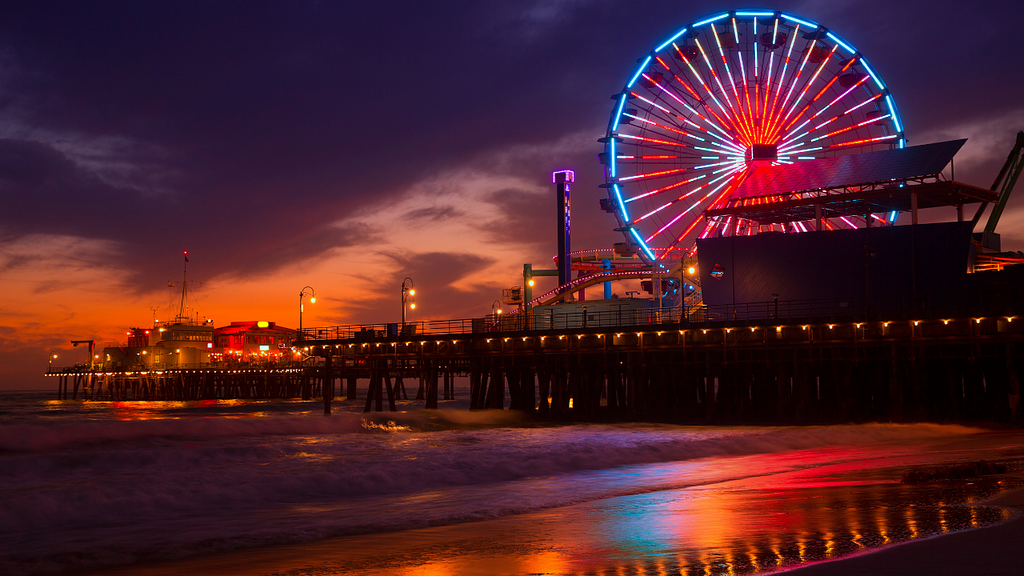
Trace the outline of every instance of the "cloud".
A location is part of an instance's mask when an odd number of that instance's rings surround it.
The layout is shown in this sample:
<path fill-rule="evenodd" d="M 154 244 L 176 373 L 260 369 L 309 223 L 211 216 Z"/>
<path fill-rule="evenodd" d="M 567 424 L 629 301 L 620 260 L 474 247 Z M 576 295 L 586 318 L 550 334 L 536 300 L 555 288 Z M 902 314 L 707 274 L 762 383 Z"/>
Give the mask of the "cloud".
<path fill-rule="evenodd" d="M 953 160 L 954 175 L 948 167 L 945 176 L 955 176 L 956 180 L 987 189 L 991 186 L 1003 165 L 1015 141 L 1017 131 L 1024 129 L 1024 108 L 1019 108 L 1006 112 L 1000 112 L 932 128 L 920 136 L 918 143 L 925 143 L 962 138 L 969 139 Z M 1024 195 L 1021 191 L 1024 187 L 1019 181 L 1010 196 L 996 230 L 1003 236 L 1002 246 L 1004 250 L 1024 250 Z M 990 205 L 977 228 L 981 229 L 985 226 L 991 213 Z M 976 205 L 971 205 L 966 212 L 967 219 L 973 216 Z"/>
<path fill-rule="evenodd" d="M 533 43 L 545 36 L 557 32 L 559 25 L 571 27 L 577 12 L 586 9 L 593 9 L 595 4 L 603 4 L 603 0 L 529 0 L 531 1 L 505 4 L 495 13 L 488 14 L 487 19 L 490 25 L 484 27 L 485 36 L 492 37 L 497 34 L 510 39 L 517 43 Z"/>
<path fill-rule="evenodd" d="M 988 188 L 998 173 L 1015 141 L 1017 131 L 1024 129 L 1024 106 L 1013 110 L 956 121 L 933 127 L 917 136 L 912 144 L 921 144 L 963 138 L 969 139 L 955 157 L 956 178 L 961 181 Z"/>
<path fill-rule="evenodd" d="M 271 238 L 256 254 L 233 263 L 229 269 L 217 277 L 223 279 L 255 279 L 278 273 L 284 269 L 305 264 L 312 260 L 329 259 L 333 253 L 348 248 L 375 244 L 384 240 L 383 231 L 373 229 L 363 223 L 350 223 L 344 226 L 328 225 L 294 237 L 279 233 L 272 227 L 265 228 L 257 227 L 252 233 Z"/>
<path fill-rule="evenodd" d="M 438 221 L 452 219 L 463 215 L 464 214 L 453 206 L 434 206 L 425 208 L 415 209 L 410 211 L 401 216 L 402 219 L 411 221 L 424 220 Z"/>
<path fill-rule="evenodd" d="M 139 216 L 148 213 L 158 213 L 169 206 L 165 202 L 148 198 L 137 189 L 112 185 L 50 145 L 28 140 L 0 139 L 0 193 L 4 198 L 4 209 L 0 214 L 0 228 L 7 237 L 38 233 L 63 234 L 107 238 L 140 234 L 149 229 L 146 220 Z"/>

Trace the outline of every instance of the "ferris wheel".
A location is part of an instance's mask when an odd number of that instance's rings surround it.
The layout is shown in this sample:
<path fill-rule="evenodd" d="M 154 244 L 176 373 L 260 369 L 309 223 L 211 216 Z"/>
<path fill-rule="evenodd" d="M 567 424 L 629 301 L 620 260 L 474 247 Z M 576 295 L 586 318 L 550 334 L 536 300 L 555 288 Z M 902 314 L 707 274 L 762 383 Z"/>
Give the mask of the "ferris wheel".
<path fill-rule="evenodd" d="M 607 200 L 601 201 L 607 211 L 614 213 L 627 242 L 649 263 L 690 254 L 697 238 L 726 235 L 748 235 L 763 232 L 804 232 L 812 228 L 803 222 L 764 225 L 743 219 L 701 217 L 704 211 L 725 204 L 739 184 L 756 170 L 816 159 L 903 147 L 907 144 L 895 102 L 881 78 L 857 48 L 830 30 L 809 20 L 781 12 L 742 10 L 717 14 L 684 27 L 646 56 L 616 99 L 603 143 Z M 877 224 L 893 224 L 897 213 L 826 219 L 828 230 L 864 227 L 870 217 Z"/>

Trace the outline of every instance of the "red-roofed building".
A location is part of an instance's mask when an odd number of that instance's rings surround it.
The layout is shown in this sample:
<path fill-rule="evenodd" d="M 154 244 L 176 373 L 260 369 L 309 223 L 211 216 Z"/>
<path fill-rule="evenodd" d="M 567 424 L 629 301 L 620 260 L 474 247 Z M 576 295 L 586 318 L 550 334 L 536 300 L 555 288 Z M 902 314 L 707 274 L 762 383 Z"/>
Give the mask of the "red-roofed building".
<path fill-rule="evenodd" d="M 233 322 L 228 326 L 215 328 L 211 360 L 280 360 L 289 359 L 292 343 L 296 335 L 296 330 L 277 326 L 275 322 L 261 321 L 248 321 L 244 322 Z"/>

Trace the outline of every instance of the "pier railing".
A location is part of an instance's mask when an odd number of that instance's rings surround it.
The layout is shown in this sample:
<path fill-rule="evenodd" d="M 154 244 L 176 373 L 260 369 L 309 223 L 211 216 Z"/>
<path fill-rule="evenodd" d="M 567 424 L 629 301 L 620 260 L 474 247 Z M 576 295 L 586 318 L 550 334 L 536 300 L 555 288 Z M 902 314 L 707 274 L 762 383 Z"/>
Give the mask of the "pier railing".
<path fill-rule="evenodd" d="M 492 314 L 477 318 L 412 322 L 405 323 L 343 325 L 302 329 L 302 340 L 343 340 L 370 341 L 389 338 L 394 339 L 495 332 L 539 331 L 590 328 L 624 328 L 665 324 L 700 325 L 719 322 L 782 321 L 827 317 L 851 316 L 865 313 L 864 299 L 841 299 L 828 299 L 762 302 L 708 306 L 704 305 L 692 307 L 681 306 L 625 310 L 584 311 L 578 308 L 562 311 L 555 307 L 537 308 L 528 312 L 515 312 L 507 314 Z"/>
<path fill-rule="evenodd" d="M 48 376 L 86 374 L 92 373 L 112 375 L 114 374 L 131 376 L 182 372 L 191 371 L 210 371 L 230 372 L 242 370 L 252 371 L 253 370 L 278 372 L 299 370 L 309 365 L 309 359 L 299 361 L 253 362 L 240 361 L 236 362 L 212 362 L 169 364 L 123 364 L 111 365 L 110 363 L 80 364 L 65 366 L 49 366 L 44 375 Z"/>

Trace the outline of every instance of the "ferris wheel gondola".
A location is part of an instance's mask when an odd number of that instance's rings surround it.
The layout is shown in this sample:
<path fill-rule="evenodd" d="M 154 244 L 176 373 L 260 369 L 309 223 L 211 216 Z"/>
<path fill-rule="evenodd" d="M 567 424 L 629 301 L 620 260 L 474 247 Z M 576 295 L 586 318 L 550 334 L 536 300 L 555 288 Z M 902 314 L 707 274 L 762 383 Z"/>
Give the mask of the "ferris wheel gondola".
<path fill-rule="evenodd" d="M 781 12 L 742 10 L 718 14 L 684 27 L 646 56 L 616 99 L 605 137 L 603 155 L 608 196 L 605 209 L 615 214 L 620 230 L 645 262 L 679 258 L 691 252 L 696 238 L 718 235 L 748 235 L 766 231 L 801 232 L 811 229 L 806 223 L 768 224 L 733 218 L 702 218 L 703 211 L 726 203 L 737 186 L 755 169 L 842 155 L 906 147 L 905 136 L 893 96 L 866 58 L 842 37 L 812 21 Z M 891 225 L 896 213 L 826 219 L 824 225 L 831 229 L 864 227 L 868 218 Z"/>

